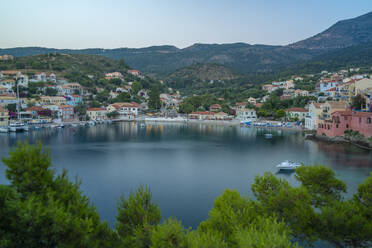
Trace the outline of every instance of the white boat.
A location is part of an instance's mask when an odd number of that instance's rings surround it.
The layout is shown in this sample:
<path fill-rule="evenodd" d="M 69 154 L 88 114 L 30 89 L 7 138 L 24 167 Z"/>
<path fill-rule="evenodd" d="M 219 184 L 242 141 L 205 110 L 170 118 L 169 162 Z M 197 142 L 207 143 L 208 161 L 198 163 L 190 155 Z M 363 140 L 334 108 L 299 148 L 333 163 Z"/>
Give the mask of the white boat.
<path fill-rule="evenodd" d="M 22 123 L 17 122 L 15 123 L 10 123 L 9 127 L 9 131 L 14 132 L 19 132 L 28 131 L 28 126 Z"/>
<path fill-rule="evenodd" d="M 9 131 L 8 127 L 0 127 L 0 133 L 8 133 Z"/>
<path fill-rule="evenodd" d="M 265 136 L 266 139 L 270 139 L 274 136 L 270 133 L 266 133 Z"/>
<path fill-rule="evenodd" d="M 276 168 L 280 169 L 278 170 L 288 171 L 292 171 L 296 169 L 298 167 L 302 165 L 299 163 L 286 160 L 286 161 L 283 162 L 277 165 Z"/>
<path fill-rule="evenodd" d="M 91 126 L 94 126 L 96 123 L 94 121 L 90 121 L 87 123 Z"/>

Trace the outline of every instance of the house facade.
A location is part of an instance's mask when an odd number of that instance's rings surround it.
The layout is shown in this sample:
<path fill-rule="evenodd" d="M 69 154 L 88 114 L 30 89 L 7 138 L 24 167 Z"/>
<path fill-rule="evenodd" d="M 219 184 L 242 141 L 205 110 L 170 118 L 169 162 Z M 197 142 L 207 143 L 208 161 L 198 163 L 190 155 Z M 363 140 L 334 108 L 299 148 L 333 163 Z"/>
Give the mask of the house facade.
<path fill-rule="evenodd" d="M 236 112 L 237 119 L 239 119 L 241 121 L 256 121 L 257 119 L 257 115 L 255 110 L 254 109 L 250 109 L 245 108 L 241 109 L 237 109 Z"/>
<path fill-rule="evenodd" d="M 61 120 L 65 122 L 72 121 L 74 120 L 74 110 L 73 106 L 69 105 L 62 105 L 60 106 L 59 107 L 59 116 L 61 119 Z"/>
<path fill-rule="evenodd" d="M 320 116 L 322 112 L 321 103 L 317 103 L 313 102 L 314 103 L 310 103 L 308 109 L 308 113 L 306 117 L 305 118 L 305 128 L 309 130 L 316 130 L 318 125 L 319 120 L 319 116 Z"/>
<path fill-rule="evenodd" d="M 0 126 L 8 126 L 9 122 L 9 115 L 8 111 L 4 108 L 0 106 Z"/>
<path fill-rule="evenodd" d="M 90 120 L 97 121 L 101 121 L 107 119 L 107 110 L 103 108 L 88 108 L 87 111 L 87 115 L 88 115 Z"/>
<path fill-rule="evenodd" d="M 338 136 L 343 136 L 346 130 L 350 130 L 357 131 L 362 134 L 367 138 L 372 136 L 372 113 L 370 112 L 341 111 L 337 111 L 331 114 L 331 119 L 325 120 L 319 122 L 317 131 L 317 135 L 323 135 L 331 137 Z"/>
<path fill-rule="evenodd" d="M 301 120 L 305 119 L 309 111 L 303 108 L 290 108 L 286 110 L 286 117 L 288 118 Z"/>

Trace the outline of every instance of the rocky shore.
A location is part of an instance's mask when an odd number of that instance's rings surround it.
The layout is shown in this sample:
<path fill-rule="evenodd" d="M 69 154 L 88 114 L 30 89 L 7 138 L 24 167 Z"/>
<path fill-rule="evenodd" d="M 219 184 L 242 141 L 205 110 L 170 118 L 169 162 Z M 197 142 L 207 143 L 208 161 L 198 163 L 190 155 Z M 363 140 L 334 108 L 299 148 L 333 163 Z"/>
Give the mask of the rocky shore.
<path fill-rule="evenodd" d="M 306 139 L 310 140 L 326 142 L 341 144 L 351 144 L 363 149 L 370 150 L 372 150 L 372 142 L 366 138 L 362 138 L 358 137 L 358 138 L 342 136 L 330 137 L 326 136 L 322 136 L 314 134 L 306 135 Z"/>

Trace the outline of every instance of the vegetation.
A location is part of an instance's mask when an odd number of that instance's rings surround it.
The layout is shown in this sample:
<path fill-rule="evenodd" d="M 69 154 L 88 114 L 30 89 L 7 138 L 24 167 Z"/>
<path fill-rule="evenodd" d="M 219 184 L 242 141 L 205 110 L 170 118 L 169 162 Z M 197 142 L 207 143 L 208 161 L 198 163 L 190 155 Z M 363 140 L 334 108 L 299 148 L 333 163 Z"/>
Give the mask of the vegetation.
<path fill-rule="evenodd" d="M 149 100 L 148 105 L 149 109 L 154 110 L 158 110 L 160 109 L 162 105 L 160 99 L 160 93 L 159 89 L 155 84 L 151 89 L 149 93 Z"/>
<path fill-rule="evenodd" d="M 296 178 L 301 184 L 295 188 L 285 180 L 276 178 L 271 172 L 256 177 L 252 187 L 255 199 L 244 197 L 235 190 L 226 190 L 216 199 L 207 219 L 195 230 L 186 229 L 174 217 L 160 223 L 160 207 L 153 203 L 150 188 L 141 186 L 127 197 L 122 196 L 118 204 L 118 213 L 114 229 L 110 228 L 107 223 L 100 221 L 97 211 L 86 196 L 81 193 L 79 182 L 72 183 L 68 178 L 66 170 L 57 176 L 52 168 L 49 151 L 38 145 L 19 144 L 11 151 L 8 158 L 3 158 L 3 163 L 7 166 L 6 175 L 11 185 L 0 185 L 0 247 L 170 247 L 180 247 L 191 248 L 214 247 L 220 248 L 235 247 L 299 247 L 294 240 L 300 239 L 310 244 L 316 240 L 321 239 L 342 247 L 370 247 L 371 243 L 372 175 L 358 187 L 358 191 L 351 199 L 345 200 L 342 195 L 346 190 L 346 185 L 336 177 L 332 170 L 323 166 L 301 166 L 296 171 Z"/>

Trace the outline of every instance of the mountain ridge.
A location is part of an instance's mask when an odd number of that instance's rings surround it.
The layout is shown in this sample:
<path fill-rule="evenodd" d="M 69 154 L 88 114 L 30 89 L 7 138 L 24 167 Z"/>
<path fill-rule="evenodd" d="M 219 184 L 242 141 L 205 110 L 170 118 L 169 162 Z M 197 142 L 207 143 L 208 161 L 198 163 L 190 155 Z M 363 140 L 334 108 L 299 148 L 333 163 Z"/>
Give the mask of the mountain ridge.
<path fill-rule="evenodd" d="M 148 74 L 159 78 L 163 78 L 179 69 L 195 64 L 220 64 L 234 69 L 243 74 L 272 72 L 284 67 L 304 62 L 310 60 L 323 54 L 347 47 L 361 44 L 372 41 L 372 11 L 363 15 L 350 19 L 339 21 L 327 29 L 320 33 L 307 39 L 284 46 L 257 44 L 250 44 L 241 42 L 218 44 L 210 44 L 196 43 L 188 47 L 180 48 L 170 45 L 151 46 L 142 48 L 118 48 L 110 49 L 98 48 L 76 49 L 62 49 L 35 47 L 31 47 L 0 49 L 0 54 L 9 54 L 15 56 L 26 56 L 49 53 L 87 54 L 104 56 L 115 60 L 124 59 L 126 63 L 130 66 Z"/>

